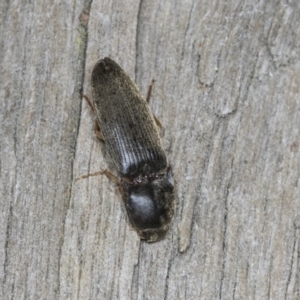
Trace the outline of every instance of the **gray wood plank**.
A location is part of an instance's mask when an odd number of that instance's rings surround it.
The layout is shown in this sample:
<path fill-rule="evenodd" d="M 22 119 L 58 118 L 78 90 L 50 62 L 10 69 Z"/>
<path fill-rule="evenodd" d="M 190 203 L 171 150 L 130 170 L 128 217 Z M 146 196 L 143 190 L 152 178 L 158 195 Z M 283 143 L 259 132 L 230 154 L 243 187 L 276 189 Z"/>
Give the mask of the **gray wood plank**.
<path fill-rule="evenodd" d="M 61 251 L 64 239 L 65 221 L 70 202 L 74 160 L 80 114 L 81 101 L 80 97 L 84 70 L 86 35 L 78 17 L 84 8 L 84 2 L 8 1 L 1 1 L 1 38 L 0 51 L 1 55 L 0 96 L 0 134 L 1 138 L 0 163 L 1 172 L 0 189 L 1 212 L 0 223 L 0 299 L 58 299 L 60 287 L 60 267 Z"/>

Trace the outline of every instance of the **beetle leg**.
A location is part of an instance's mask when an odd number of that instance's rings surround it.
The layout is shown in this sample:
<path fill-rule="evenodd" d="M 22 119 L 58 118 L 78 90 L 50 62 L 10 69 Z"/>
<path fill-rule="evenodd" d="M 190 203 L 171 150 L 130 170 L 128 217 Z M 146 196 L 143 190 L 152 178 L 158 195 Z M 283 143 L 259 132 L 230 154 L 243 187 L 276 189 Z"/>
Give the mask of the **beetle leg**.
<path fill-rule="evenodd" d="M 114 181 L 117 185 L 120 193 L 122 193 L 121 194 L 123 198 L 124 192 L 121 181 L 113 174 L 109 171 L 106 168 L 105 170 L 92 173 L 87 174 L 79 177 L 74 180 L 76 181 L 87 178 L 92 176 L 105 175 L 110 179 Z"/>
<path fill-rule="evenodd" d="M 146 100 L 148 104 L 149 104 L 152 92 L 153 84 L 154 86 L 155 81 L 153 78 L 150 85 L 149 84 Z M 152 113 L 154 119 L 156 124 L 159 128 L 161 131 L 163 128 L 161 123 L 156 116 Z"/>
<path fill-rule="evenodd" d="M 109 179 L 113 180 L 115 183 L 119 185 L 120 184 L 121 184 L 120 180 L 113 174 L 109 171 L 107 169 L 103 171 L 102 170 L 102 174 L 106 175 Z"/>
<path fill-rule="evenodd" d="M 104 138 L 102 133 L 98 122 L 96 120 L 94 127 L 94 131 L 96 135 L 100 140 L 104 142 Z M 92 103 L 86 95 L 82 95 L 82 96 L 87 102 L 90 107 L 95 115 L 96 115 L 96 111 Z"/>
<path fill-rule="evenodd" d="M 160 130 L 163 130 L 163 127 L 161 123 L 153 113 L 152 114 L 156 124 Z"/>
<path fill-rule="evenodd" d="M 76 181 L 87 178 L 93 176 L 103 175 L 103 174 L 105 175 L 114 181 L 115 183 L 120 184 L 121 184 L 121 183 L 118 178 L 109 171 L 107 169 L 105 170 L 96 172 L 87 174 L 79 177 L 74 180 Z"/>
<path fill-rule="evenodd" d="M 109 171 L 107 169 L 103 171 L 102 170 L 102 174 L 105 174 L 108 178 L 112 180 L 117 184 L 118 188 L 119 191 L 122 196 L 123 199 L 124 194 L 124 190 L 121 182 L 118 178 Z"/>
<path fill-rule="evenodd" d="M 155 82 L 155 81 L 153 78 L 150 85 L 149 84 L 146 100 L 149 105 L 150 97 L 151 99 L 152 88 Z"/>
<path fill-rule="evenodd" d="M 105 141 L 101 130 L 98 122 L 96 120 L 94 127 L 94 131 L 96 135 L 100 140 L 104 142 Z"/>
<path fill-rule="evenodd" d="M 88 97 L 86 95 L 82 95 L 82 96 L 87 102 L 90 107 L 93 111 L 95 114 L 95 109 Z"/>

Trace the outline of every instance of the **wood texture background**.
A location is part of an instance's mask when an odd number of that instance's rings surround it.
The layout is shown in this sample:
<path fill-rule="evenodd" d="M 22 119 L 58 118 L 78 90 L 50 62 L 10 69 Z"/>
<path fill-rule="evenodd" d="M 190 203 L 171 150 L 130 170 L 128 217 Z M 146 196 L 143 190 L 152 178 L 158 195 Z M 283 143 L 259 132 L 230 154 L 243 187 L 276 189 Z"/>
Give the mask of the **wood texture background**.
<path fill-rule="evenodd" d="M 0 138 L 0 198 L 0 299 L 300 299 L 300 70 L 300 9 L 298 0 L 282 1 L 253 0 L 225 1 L 196 0 L 174 1 L 106 1 L 22 1 L 0 1 Z M 170 232 L 164 241 L 153 244 L 142 243 L 130 226 L 117 187 L 104 176 L 74 182 L 75 177 L 106 168 L 108 161 L 104 147 L 93 134 L 93 115 L 80 93 L 91 94 L 90 77 L 93 65 L 106 55 L 116 60 L 137 83 L 144 95 L 152 78 L 156 80 L 150 106 L 164 126 L 163 143 L 175 174 L 177 210 Z"/>

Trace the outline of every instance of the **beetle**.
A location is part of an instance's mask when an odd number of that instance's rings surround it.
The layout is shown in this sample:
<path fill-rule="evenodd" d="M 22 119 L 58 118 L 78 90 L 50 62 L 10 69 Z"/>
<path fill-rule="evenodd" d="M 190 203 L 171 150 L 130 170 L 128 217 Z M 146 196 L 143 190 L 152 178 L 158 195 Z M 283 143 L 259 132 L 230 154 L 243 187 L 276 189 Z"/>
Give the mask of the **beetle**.
<path fill-rule="evenodd" d="M 171 220 L 174 214 L 175 207 L 173 175 L 162 146 L 158 130 L 159 122 L 152 113 L 148 104 L 151 92 L 152 84 L 149 89 L 146 101 L 142 95 L 136 85 L 115 61 L 107 57 L 97 62 L 93 69 L 91 78 L 92 92 L 92 107 L 96 116 L 96 135 L 105 142 L 106 149 L 112 161 L 120 179 L 107 170 L 86 175 L 81 178 L 100 174 L 104 174 L 116 182 L 121 193 L 130 222 L 141 238 L 149 242 L 154 242 L 163 238 L 169 229 Z"/>

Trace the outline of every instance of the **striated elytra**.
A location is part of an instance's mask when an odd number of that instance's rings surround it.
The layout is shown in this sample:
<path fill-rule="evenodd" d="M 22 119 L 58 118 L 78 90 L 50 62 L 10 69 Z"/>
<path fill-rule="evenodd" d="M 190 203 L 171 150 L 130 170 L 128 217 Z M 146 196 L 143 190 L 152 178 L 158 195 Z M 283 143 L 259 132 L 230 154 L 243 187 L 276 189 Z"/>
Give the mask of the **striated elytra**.
<path fill-rule="evenodd" d="M 91 81 L 92 85 L 93 105 L 101 132 L 100 136 L 105 142 L 106 149 L 121 179 L 118 179 L 108 171 L 102 172 L 117 181 L 131 224 L 142 239 L 152 242 L 162 239 L 168 231 L 175 207 L 173 180 L 171 169 L 168 165 L 165 153 L 162 147 L 155 119 L 146 101 L 134 83 L 116 62 L 106 57 L 98 62 L 93 69 Z"/>

